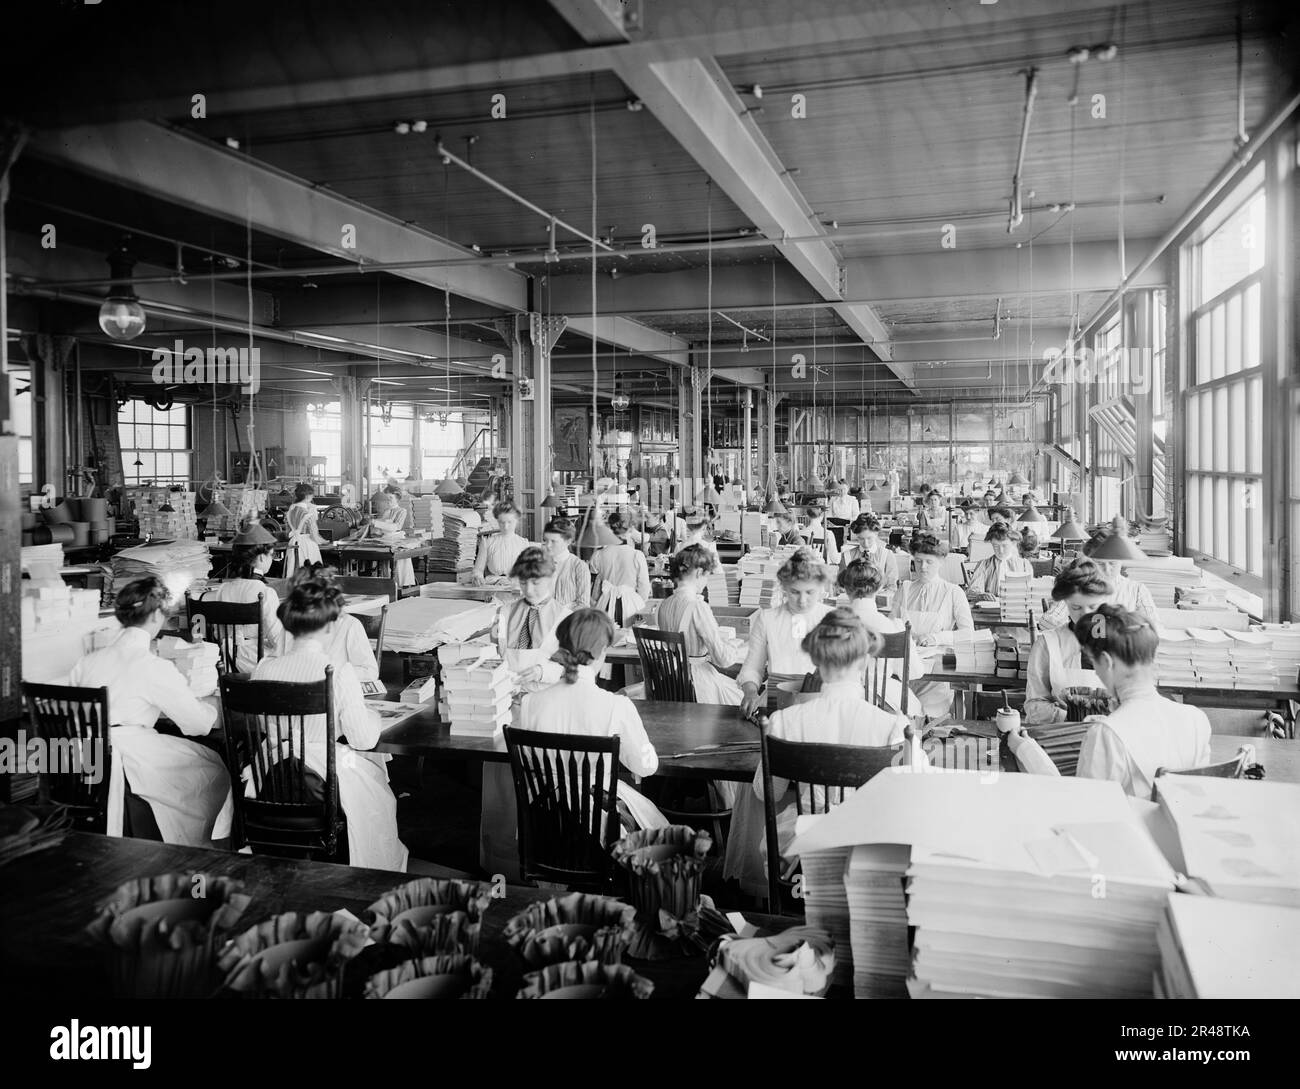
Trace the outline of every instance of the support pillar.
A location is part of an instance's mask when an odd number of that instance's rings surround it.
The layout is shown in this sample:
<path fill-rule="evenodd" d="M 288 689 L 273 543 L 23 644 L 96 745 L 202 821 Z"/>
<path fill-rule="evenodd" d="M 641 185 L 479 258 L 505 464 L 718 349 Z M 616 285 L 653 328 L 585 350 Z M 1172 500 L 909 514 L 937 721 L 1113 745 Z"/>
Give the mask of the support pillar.
<path fill-rule="evenodd" d="M 512 341 L 512 370 L 510 394 L 510 443 L 509 462 L 518 506 L 524 514 L 525 536 L 538 541 L 547 516 L 541 505 L 549 492 L 552 466 L 551 350 L 568 323 L 568 318 L 531 312 L 525 315 L 516 315 Z"/>
<path fill-rule="evenodd" d="M 367 459 L 368 397 L 371 385 L 370 378 L 358 378 L 350 375 L 334 379 L 333 385 L 339 396 L 341 415 L 341 481 L 343 486 L 352 485 L 357 503 L 366 503 L 375 483 L 368 479 Z"/>
<path fill-rule="evenodd" d="M 743 406 L 742 449 L 742 462 L 743 466 L 742 481 L 747 501 L 753 490 L 752 424 L 753 410 L 753 390 L 747 387 L 744 391 Z"/>
<path fill-rule="evenodd" d="M 1152 300 L 1150 291 L 1144 291 L 1132 300 L 1132 304 L 1124 318 L 1122 346 L 1126 363 L 1134 351 L 1143 353 L 1144 363 L 1139 366 L 1129 366 L 1126 372 L 1131 375 L 1145 376 L 1146 380 L 1130 392 L 1134 403 L 1135 425 L 1135 446 L 1134 483 L 1135 515 L 1154 515 L 1154 434 L 1152 372 L 1150 364 L 1152 344 Z"/>

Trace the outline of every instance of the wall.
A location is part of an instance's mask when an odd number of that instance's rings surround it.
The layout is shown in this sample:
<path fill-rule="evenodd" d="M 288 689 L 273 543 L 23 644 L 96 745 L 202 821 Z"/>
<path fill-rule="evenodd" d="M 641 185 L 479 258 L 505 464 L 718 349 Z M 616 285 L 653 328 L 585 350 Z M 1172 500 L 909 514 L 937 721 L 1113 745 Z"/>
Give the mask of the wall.
<path fill-rule="evenodd" d="M 259 453 L 269 447 L 281 447 L 288 453 L 306 456 L 309 452 L 309 424 L 304 402 L 297 402 L 278 393 L 256 398 L 255 409 L 251 415 L 245 400 L 238 420 L 232 420 L 228 410 L 204 405 L 195 406 L 192 415 L 192 440 L 194 447 L 194 472 L 196 480 L 205 480 L 213 475 L 214 467 L 219 469 L 224 477 L 230 477 L 229 455 L 248 448 L 247 427 L 251 419 L 255 424 L 254 436 Z"/>

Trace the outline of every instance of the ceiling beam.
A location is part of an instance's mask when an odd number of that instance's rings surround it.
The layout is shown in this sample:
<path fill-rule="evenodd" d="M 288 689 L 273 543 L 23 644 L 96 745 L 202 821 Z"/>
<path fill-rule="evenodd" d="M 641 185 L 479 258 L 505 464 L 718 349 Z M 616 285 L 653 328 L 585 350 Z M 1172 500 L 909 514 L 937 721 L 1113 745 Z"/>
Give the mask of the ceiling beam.
<path fill-rule="evenodd" d="M 626 318 L 611 316 L 598 316 L 593 320 L 590 314 L 568 314 L 567 331 L 598 340 L 627 350 L 632 353 L 680 365 L 687 364 L 690 345 L 687 341 Z M 564 309 L 552 305 L 552 313 L 566 313 Z"/>

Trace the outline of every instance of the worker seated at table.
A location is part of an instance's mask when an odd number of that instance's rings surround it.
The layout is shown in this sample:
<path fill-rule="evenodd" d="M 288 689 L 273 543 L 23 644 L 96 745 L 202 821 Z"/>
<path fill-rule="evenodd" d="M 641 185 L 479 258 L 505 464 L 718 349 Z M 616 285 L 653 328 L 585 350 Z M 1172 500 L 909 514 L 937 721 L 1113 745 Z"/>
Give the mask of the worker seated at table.
<path fill-rule="evenodd" d="M 1053 558 L 1050 553 L 1046 552 L 1042 547 L 1038 533 L 1027 524 L 1020 527 L 1019 539 L 1017 543 L 1017 550 L 1020 556 L 1026 560 Z"/>
<path fill-rule="evenodd" d="M 794 516 L 788 513 L 779 513 L 772 516 L 773 528 L 777 546 L 804 546 L 807 542 L 800 532 Z"/>
<path fill-rule="evenodd" d="M 849 484 L 845 480 L 841 480 L 835 488 L 835 493 L 829 502 L 827 517 L 840 522 L 851 522 L 859 516 L 861 512 L 859 501 L 850 494 Z"/>
<path fill-rule="evenodd" d="M 718 568 L 717 556 L 710 550 L 698 544 L 685 547 L 670 559 L 669 572 L 675 587 L 673 594 L 659 604 L 656 623 L 660 630 L 684 633 L 697 702 L 737 706 L 741 703 L 743 692 L 734 679 L 718 671 L 736 664 L 734 648 L 722 637 L 717 619 L 702 595 L 708 576 Z"/>
<path fill-rule="evenodd" d="M 699 508 L 691 507 L 686 509 L 680 522 L 676 551 L 692 545 L 702 545 L 716 553 L 716 545 L 714 541 L 712 523 L 705 511 Z"/>
<path fill-rule="evenodd" d="M 286 655 L 262 660 L 252 674 L 253 681 L 314 682 L 324 679 L 328 667 L 333 666 L 332 690 L 337 736 L 347 741 L 336 741 L 336 767 L 340 803 L 347 820 L 349 865 L 405 872 L 409 853 L 398 837 L 396 800 L 388 783 L 387 755 L 371 752 L 380 739 L 380 718 L 366 705 L 361 684 L 349 663 L 332 661 L 326 649 L 333 637 L 344 606 L 344 595 L 325 578 L 305 576 L 292 588 L 280 610 L 281 621 L 294 640 Z M 304 716 L 305 750 L 300 756 L 310 772 L 324 782 L 328 774 L 324 715 Z M 253 790 L 250 778 L 245 792 Z"/>
<path fill-rule="evenodd" d="M 230 837 L 233 810 L 225 762 L 215 750 L 187 739 L 209 735 L 218 717 L 215 703 L 198 700 L 176 665 L 149 652 L 152 640 L 158 636 L 172 605 L 172 597 L 162 580 L 153 576 L 129 582 L 117 595 L 114 613 L 124 629 L 113 644 L 85 656 L 75 664 L 68 679 L 69 685 L 94 688 L 107 687 L 111 722 L 110 747 L 112 767 L 101 771 L 110 775 L 106 832 L 116 837 L 123 834 L 126 785 L 149 806 L 165 843 L 209 847 Z M 158 717 L 165 716 L 186 736 L 180 738 L 155 732 Z"/>
<path fill-rule="evenodd" d="M 1122 575 L 1122 561 L 1095 558 L 1095 554 L 1113 535 L 1127 537 L 1127 523 L 1118 515 L 1110 526 L 1094 534 L 1082 547 L 1081 554 L 1097 565 L 1113 588 L 1112 602 L 1145 618 L 1155 627 L 1159 628 L 1159 620 L 1155 604 L 1149 589 L 1142 583 Z M 1047 611 L 1040 622 L 1040 629 L 1047 630 L 1061 627 L 1069 621 L 1063 607 L 1057 605 Z"/>
<path fill-rule="evenodd" d="M 804 508 L 808 523 L 803 527 L 802 534 L 809 546 L 823 555 L 827 563 L 834 565 L 839 564 L 840 552 L 835 536 L 823 522 L 823 512 L 820 506 L 813 504 Z"/>
<path fill-rule="evenodd" d="M 899 620 L 911 623 L 913 635 L 920 646 L 951 645 L 956 632 L 975 630 L 969 604 L 961 588 L 941 577 L 949 554 L 948 544 L 929 532 L 919 530 L 912 535 L 910 546 L 914 578 L 903 583 L 895 600 L 894 614 Z M 952 688 L 946 682 L 924 681 L 913 687 L 927 716 L 932 719 L 947 715 L 952 705 Z"/>
<path fill-rule="evenodd" d="M 974 602 L 995 600 L 1000 596 L 1002 580 L 1007 576 L 1032 576 L 1032 566 L 1029 561 L 1017 553 L 1020 535 L 1004 522 L 989 527 L 985 538 L 993 548 L 993 555 L 979 561 L 969 568 L 965 590 L 968 600 Z"/>
<path fill-rule="evenodd" d="M 799 644 L 822 678 L 822 686 L 815 698 L 778 710 L 769 717 L 768 736 L 795 742 L 879 747 L 902 743 L 907 720 L 902 714 L 883 709 L 867 701 L 862 680 L 872 656 L 881 648 L 881 636 L 870 631 L 850 608 L 837 608 L 824 615 Z M 756 770 L 751 791 L 741 791 L 736 800 L 724 864 L 724 878 L 735 878 L 746 893 L 766 895 L 765 844 L 762 769 Z M 786 780 L 772 780 L 777 802 L 778 843 L 783 851 L 793 839 L 797 804 Z M 809 813 L 811 800 L 808 785 L 801 785 L 803 810 Z M 816 787 L 816 810 L 825 810 L 824 788 Z M 854 792 L 846 788 L 845 799 Z"/>
<path fill-rule="evenodd" d="M 531 545 L 523 550 L 515 560 L 510 573 L 520 588 L 521 597 L 508 605 L 501 605 L 496 626 L 497 644 L 502 659 L 517 676 L 521 687 L 530 688 L 553 683 L 559 679 L 561 669 L 551 659 L 557 649 L 556 630 L 562 619 L 572 611 L 571 606 L 558 600 L 556 593 L 556 565 L 550 554 L 542 547 Z"/>
<path fill-rule="evenodd" d="M 991 525 L 999 522 L 1010 525 L 1012 519 L 1012 513 L 1011 509 L 1000 501 L 988 509 L 987 513 Z"/>
<path fill-rule="evenodd" d="M 251 524 L 233 539 L 231 564 L 236 576 L 202 595 L 200 600 L 237 604 L 254 603 L 261 595 L 262 656 L 273 656 L 283 652 L 286 641 L 286 634 L 278 618 L 279 596 L 266 582 L 265 576 L 273 561 L 274 539 L 261 525 Z M 257 630 L 255 625 L 239 625 L 236 635 L 236 671 L 250 674 L 258 662 Z"/>
<path fill-rule="evenodd" d="M 865 560 L 856 560 L 838 574 L 838 585 L 847 594 L 849 601 L 848 608 L 862 621 L 869 631 L 881 635 L 895 634 L 905 630 L 905 621 L 882 614 L 878 608 L 876 598 L 881 585 L 880 570 Z M 887 681 L 885 695 L 888 702 L 895 707 L 902 708 L 901 663 Z M 908 670 L 909 682 L 921 677 L 927 672 L 929 664 L 916 650 L 914 643 L 909 643 Z"/>
<path fill-rule="evenodd" d="M 1209 765 L 1211 726 L 1202 709 L 1170 700 L 1158 695 L 1155 662 L 1159 639 L 1156 628 L 1140 615 L 1113 604 L 1105 604 L 1074 622 L 1079 642 L 1088 651 L 1098 676 L 1120 706 L 1109 714 L 1086 720 L 1091 724 L 1078 756 L 1077 777 L 1114 780 L 1132 797 L 1151 799 L 1156 769 L 1184 770 Z M 1008 744 L 1025 771 L 1053 776 L 1060 772 L 1036 741 L 1019 729 L 1008 736 Z"/>
<path fill-rule="evenodd" d="M 651 595 L 648 565 L 644 554 L 633 546 L 629 538 L 630 523 L 626 515 L 619 511 L 612 511 L 608 517 L 607 526 L 618 542 L 598 548 L 590 559 L 590 566 L 594 576 L 591 594 L 593 605 L 603 611 L 620 625 L 644 608 Z"/>
<path fill-rule="evenodd" d="M 560 681 L 523 697 L 518 720 L 522 729 L 570 735 L 620 738 L 619 762 L 638 778 L 653 775 L 658 769 L 658 755 L 648 737 L 635 705 L 629 698 L 597 687 L 596 679 L 608 649 L 618 633 L 612 620 L 600 609 L 586 608 L 575 611 L 561 621 L 556 632 L 558 647 L 553 660 L 561 669 Z M 667 826 L 668 821 L 653 803 L 628 783 L 618 782 L 618 808 L 625 831 Z"/>
<path fill-rule="evenodd" d="M 372 498 L 372 504 L 375 514 L 371 529 L 375 536 L 379 536 L 402 531 L 407 520 L 408 512 L 401 504 L 402 489 L 396 484 L 389 484 Z M 412 586 L 416 584 L 413 561 L 409 558 L 397 558 L 394 562 L 393 575 L 399 586 Z"/>
<path fill-rule="evenodd" d="M 328 632 L 318 637 L 331 663 L 336 669 L 343 663 L 349 663 L 359 682 L 379 681 L 379 668 L 374 649 L 362 623 L 357 617 L 345 611 L 337 619 Z M 290 588 L 304 582 L 322 581 L 334 586 L 335 570 L 323 564 L 316 564 L 302 568 L 295 576 Z M 290 648 L 294 642 L 292 636 L 286 636 L 286 643 Z"/>
<path fill-rule="evenodd" d="M 1024 716 L 1028 723 L 1041 724 L 1065 721 L 1067 717 L 1066 693 L 1072 688 L 1103 688 L 1100 676 L 1084 661 L 1077 629 L 1079 619 L 1114 601 L 1114 587 L 1096 563 L 1084 557 L 1056 575 L 1051 597 L 1066 611 L 1067 624 L 1042 633 L 1034 640 L 1027 665 L 1026 701 Z"/>
<path fill-rule="evenodd" d="M 827 576 L 821 557 L 805 547 L 792 554 L 776 573 L 784 597 L 780 605 L 761 610 L 752 617 L 746 659 L 737 679 L 744 694 L 740 712 L 744 718 L 769 702 L 781 682 L 800 680 L 816 668 L 802 648 L 802 639 L 831 609 L 823 600 L 826 592 Z"/>
<path fill-rule="evenodd" d="M 322 559 L 320 546 L 326 542 L 319 532 L 318 525 L 320 511 L 313 501 L 314 487 L 307 483 L 301 483 L 294 489 L 295 502 L 286 510 L 285 521 L 289 531 L 286 575 L 291 575 L 295 564 L 319 563 Z"/>
<path fill-rule="evenodd" d="M 649 510 L 646 515 L 644 526 L 644 533 L 647 555 L 651 558 L 668 555 L 672 553 L 671 540 L 671 530 L 659 512 L 654 510 Z"/>
<path fill-rule="evenodd" d="M 573 608 L 588 607 L 591 597 L 591 570 L 571 549 L 576 537 L 576 531 L 572 521 L 566 518 L 555 518 L 547 523 L 543 532 L 543 546 L 555 565 L 554 586 L 554 598 L 558 603 Z"/>
<path fill-rule="evenodd" d="M 879 537 L 881 525 L 879 518 L 874 513 L 862 513 L 849 526 L 849 538 L 841 552 L 840 565 L 842 571 L 857 560 L 865 560 L 882 573 L 882 586 L 890 592 L 897 587 L 899 579 L 897 557 Z"/>
<path fill-rule="evenodd" d="M 517 533 L 520 516 L 518 508 L 509 499 L 493 504 L 492 513 L 498 527 L 495 533 L 484 534 L 480 539 L 478 551 L 470 580 L 473 585 L 483 585 L 487 580 L 502 581 L 507 579 L 517 557 L 530 543 Z"/>

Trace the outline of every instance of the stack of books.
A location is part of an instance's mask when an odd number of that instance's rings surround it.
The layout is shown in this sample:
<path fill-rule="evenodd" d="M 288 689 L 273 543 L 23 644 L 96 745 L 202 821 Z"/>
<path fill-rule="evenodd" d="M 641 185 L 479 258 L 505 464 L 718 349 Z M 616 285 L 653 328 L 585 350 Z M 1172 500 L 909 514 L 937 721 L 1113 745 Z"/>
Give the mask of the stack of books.
<path fill-rule="evenodd" d="M 1179 589 L 1199 586 L 1202 582 L 1202 576 L 1191 557 L 1171 557 L 1151 558 L 1144 562 L 1125 563 L 1122 570 L 1126 576 L 1146 586 L 1150 592 L 1156 608 L 1174 608 Z"/>
<path fill-rule="evenodd" d="M 1051 577 L 1036 578 L 1030 575 L 1007 575 L 1000 585 L 1000 619 L 1004 622 L 1029 625 L 1031 611 L 1035 617 L 1041 617 L 1043 610 L 1043 600 L 1050 597 L 1054 581 Z"/>
<path fill-rule="evenodd" d="M 741 606 L 753 606 L 768 608 L 780 602 L 780 585 L 776 578 L 759 575 L 746 575 L 741 583 L 737 603 Z"/>
<path fill-rule="evenodd" d="M 1159 642 L 1155 662 L 1158 683 L 1165 685 L 1195 685 L 1198 681 L 1192 658 L 1194 641 L 1188 630 L 1166 629 L 1159 629 Z"/>
<path fill-rule="evenodd" d="M 1236 673 L 1228 656 L 1232 641 L 1228 633 L 1217 628 L 1188 628 L 1187 633 L 1191 638 L 1192 669 L 1196 671 L 1196 683 L 1207 688 L 1232 688 L 1236 682 Z"/>
<path fill-rule="evenodd" d="M 906 998 L 910 956 L 908 942 L 908 919 L 904 891 L 905 876 L 909 866 L 910 848 L 904 845 L 856 845 L 852 850 L 843 878 L 850 917 L 850 941 L 855 998 Z"/>
<path fill-rule="evenodd" d="M 442 509 L 443 534 L 431 541 L 432 551 L 429 557 L 430 570 L 448 574 L 460 575 L 472 570 L 477 553 L 479 529 L 481 525 L 481 519 L 476 510 L 445 505 Z"/>
<path fill-rule="evenodd" d="M 1032 644 L 1032 635 L 1028 628 L 1005 629 L 994 631 L 995 653 L 995 671 L 998 678 L 1011 680 L 1027 678 L 1027 670 L 1028 658 Z"/>
<path fill-rule="evenodd" d="M 953 644 L 956 660 L 956 671 L 964 673 L 994 674 L 996 666 L 996 646 L 993 632 L 988 629 L 979 629 L 969 632 L 960 630 L 953 634 Z"/>
<path fill-rule="evenodd" d="M 1103 998 L 1150 998 L 1160 959 L 1155 936 L 1176 876 L 1141 823 L 1130 821 L 1059 823 L 1049 835 L 1024 842 L 1021 860 L 974 860 L 914 847 L 908 874 L 907 921 L 917 928 L 911 990 L 913 997 Z"/>
<path fill-rule="evenodd" d="M 809 852 L 800 857 L 806 921 L 808 926 L 823 930 L 830 935 L 836 947 L 836 961 L 831 985 L 847 986 L 852 983 L 854 974 L 849 911 L 845 874 L 852 847 L 845 846 L 826 850 Z"/>
<path fill-rule="evenodd" d="M 1282 684 L 1295 686 L 1300 680 L 1300 624 L 1285 623 L 1267 623 L 1257 626 L 1252 629 L 1263 633 L 1271 639 L 1273 661 Z"/>
<path fill-rule="evenodd" d="M 510 670 L 496 655 L 495 648 L 461 644 L 455 652 L 444 646 L 438 656 L 442 665 L 442 685 L 440 695 L 439 710 L 453 735 L 492 736 L 498 728 L 510 723 L 513 692 L 513 680 Z"/>
<path fill-rule="evenodd" d="M 267 509 L 268 494 L 266 490 L 252 488 L 246 485 L 229 485 L 213 488 L 212 497 L 214 502 L 219 502 L 230 512 L 216 519 L 210 519 L 205 522 L 205 532 L 219 534 L 236 534 L 241 530 L 248 519 L 256 517 Z"/>
<path fill-rule="evenodd" d="M 1255 631 L 1228 631 L 1231 642 L 1228 652 L 1230 661 L 1235 673 L 1235 689 L 1277 689 L 1279 677 L 1273 656 L 1273 640 L 1266 634 Z"/>
<path fill-rule="evenodd" d="M 1181 869 L 1215 897 L 1300 908 L 1300 796 L 1300 784 L 1198 776 L 1165 775 L 1155 779 L 1155 798 L 1176 832 L 1183 865 Z"/>
<path fill-rule="evenodd" d="M 444 537 L 445 531 L 443 514 L 444 508 L 441 499 L 434 494 L 412 497 L 412 528 L 423 532 L 431 538 L 439 539 Z"/>
<path fill-rule="evenodd" d="M 739 571 L 736 565 L 720 565 L 707 577 L 708 600 L 711 605 L 740 605 L 741 583 Z"/>
<path fill-rule="evenodd" d="M 138 524 L 138 533 L 140 537 L 178 540 L 195 540 L 198 536 L 194 498 L 194 493 L 187 491 L 172 491 L 166 488 L 133 487 L 124 490 L 124 504 L 131 509 Z"/>
<path fill-rule="evenodd" d="M 136 579 L 148 576 L 159 576 L 171 588 L 178 599 L 184 591 L 198 580 L 206 579 L 211 569 L 210 555 L 206 545 L 192 540 L 177 540 L 126 549 L 114 555 L 111 562 L 111 579 L 106 581 L 105 594 L 113 596 L 123 587 Z"/>
<path fill-rule="evenodd" d="M 1300 909 L 1225 900 L 1213 897 L 1174 894 L 1169 897 L 1157 933 L 1161 965 L 1155 977 L 1155 997 L 1170 999 L 1300 999 L 1300 976 L 1294 969 L 1300 962 Z"/>
<path fill-rule="evenodd" d="M 218 659 L 220 651 L 216 643 L 207 641 L 189 642 L 179 638 L 167 636 L 157 639 L 157 656 L 171 661 L 186 679 L 195 697 L 203 698 L 215 692 L 218 686 Z"/>

